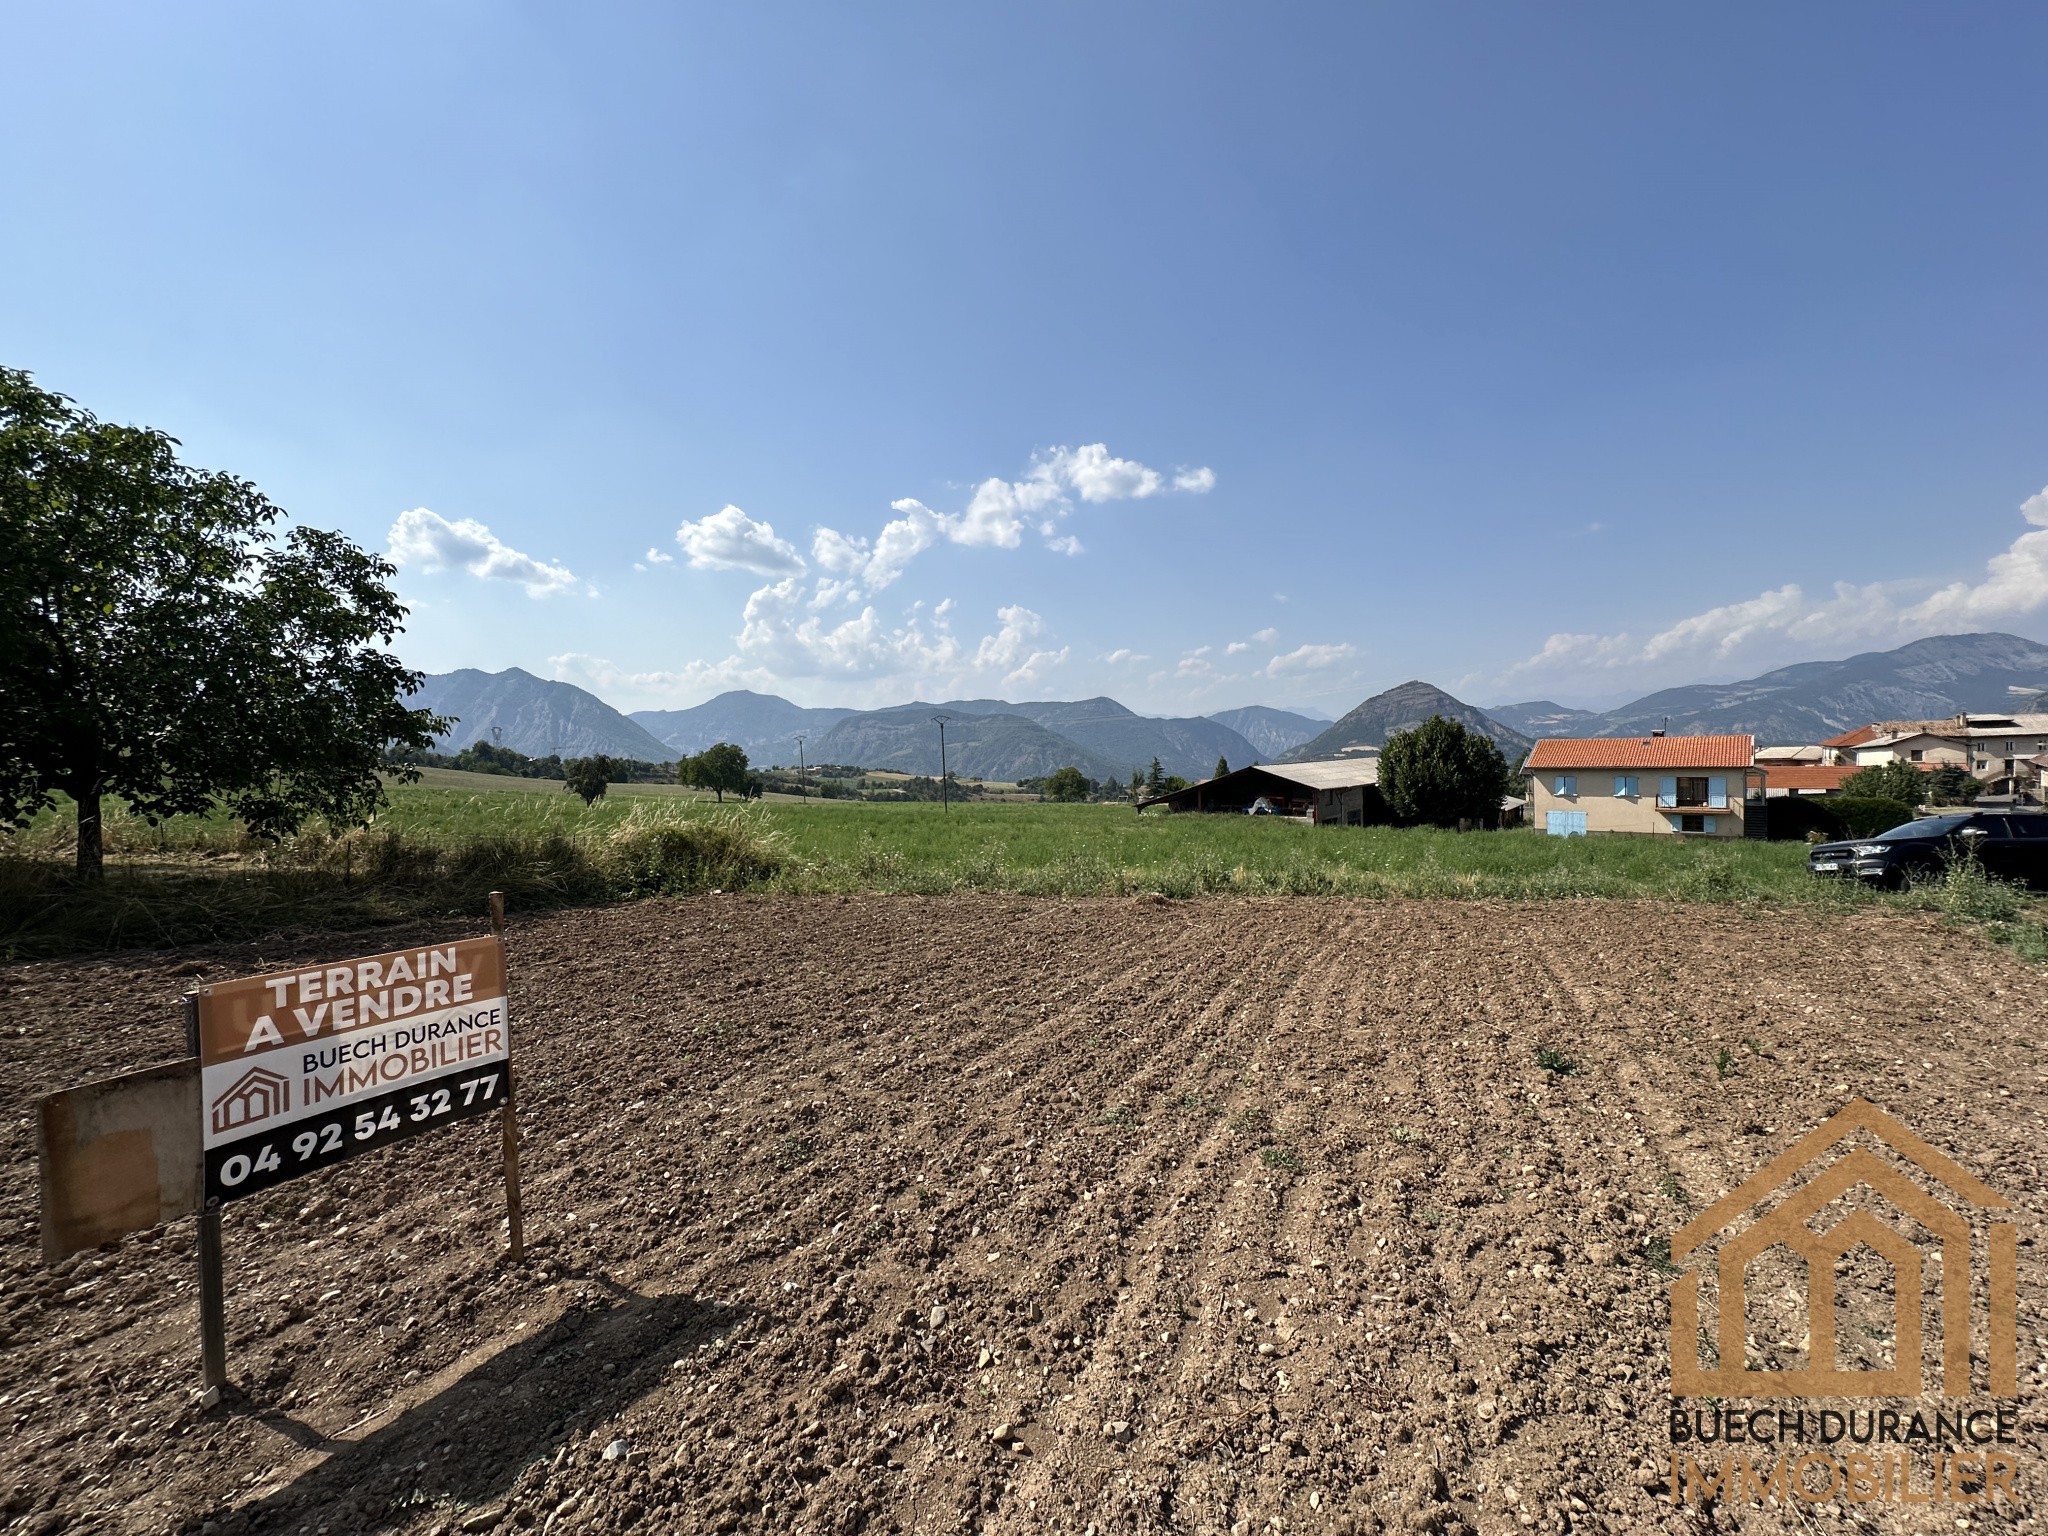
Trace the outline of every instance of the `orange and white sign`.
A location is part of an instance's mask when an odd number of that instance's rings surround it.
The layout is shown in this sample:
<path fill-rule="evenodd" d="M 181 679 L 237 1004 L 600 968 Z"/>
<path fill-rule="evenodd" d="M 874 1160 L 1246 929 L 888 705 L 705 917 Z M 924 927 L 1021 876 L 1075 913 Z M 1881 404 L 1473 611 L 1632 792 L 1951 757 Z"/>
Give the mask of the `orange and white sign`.
<path fill-rule="evenodd" d="M 234 1199 L 356 1154 L 499 1106 L 508 1094 L 509 1024 L 504 952 L 498 938 L 477 938 L 249 978 L 199 989 L 202 1132 L 208 1197 Z"/>

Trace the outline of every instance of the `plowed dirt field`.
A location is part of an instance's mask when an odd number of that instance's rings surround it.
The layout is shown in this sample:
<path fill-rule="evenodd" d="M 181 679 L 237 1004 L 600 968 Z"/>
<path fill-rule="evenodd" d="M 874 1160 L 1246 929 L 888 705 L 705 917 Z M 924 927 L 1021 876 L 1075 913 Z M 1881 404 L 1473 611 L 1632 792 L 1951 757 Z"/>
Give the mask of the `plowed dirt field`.
<path fill-rule="evenodd" d="M 196 983 L 473 931 L 473 924 L 0 971 L 0 1528 L 30 1532 L 885 1531 L 1602 1531 L 2031 1526 L 2039 1505 L 2044 1101 L 2043 973 L 1933 921 L 1644 904 L 703 898 L 515 921 L 509 933 L 530 1259 L 503 1263 L 495 1123 L 462 1125 L 230 1206 L 225 1225 L 233 1394 L 200 1408 L 190 1221 L 44 1269 L 36 1252 L 34 1095 L 179 1054 L 179 992 Z M 1668 1498 L 1668 1268 L 1658 1241 L 1860 1093 L 1891 1110 L 2013 1201 L 2019 1222 L 2020 1502 L 1927 1509 L 1842 1501 L 1675 1509 Z"/>

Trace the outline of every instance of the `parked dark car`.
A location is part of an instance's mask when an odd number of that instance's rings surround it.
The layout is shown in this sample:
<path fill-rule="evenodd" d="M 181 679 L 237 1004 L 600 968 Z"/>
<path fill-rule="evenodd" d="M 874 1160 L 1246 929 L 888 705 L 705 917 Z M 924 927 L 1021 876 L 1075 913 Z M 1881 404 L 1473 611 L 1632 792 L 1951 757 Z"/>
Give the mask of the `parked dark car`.
<path fill-rule="evenodd" d="M 1809 868 L 1813 874 L 1852 876 L 1894 889 L 1913 880 L 1939 876 L 1952 861 L 1965 857 L 1972 846 L 1985 871 L 1995 877 L 2038 887 L 2048 887 L 2048 813 L 1955 812 L 1924 817 L 1870 837 L 1815 845 L 1810 851 Z"/>

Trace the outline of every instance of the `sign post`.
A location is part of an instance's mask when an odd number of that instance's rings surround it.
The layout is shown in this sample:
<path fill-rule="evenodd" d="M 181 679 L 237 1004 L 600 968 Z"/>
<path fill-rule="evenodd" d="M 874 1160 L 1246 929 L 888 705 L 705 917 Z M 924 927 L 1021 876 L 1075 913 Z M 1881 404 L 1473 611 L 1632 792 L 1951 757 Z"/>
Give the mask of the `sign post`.
<path fill-rule="evenodd" d="M 506 1090 L 501 1119 L 503 1169 L 506 1189 L 508 1240 L 508 1255 L 515 1263 L 523 1260 L 523 1217 L 520 1182 L 520 1144 L 513 1079 L 508 1060 Z M 489 909 L 492 934 L 502 944 L 505 904 L 504 892 L 494 891 L 489 894 Z"/>
<path fill-rule="evenodd" d="M 197 1221 L 197 1249 L 199 1269 L 199 1305 L 203 1387 L 210 1392 L 227 1387 L 221 1204 L 218 1198 L 203 1197 Z M 187 992 L 184 1001 L 187 1048 L 194 1057 L 200 1054 L 199 998 L 197 992 Z M 202 1192 L 206 1186 L 203 1151 L 198 1177 Z"/>
<path fill-rule="evenodd" d="M 202 1370 L 207 1405 L 228 1385 L 221 1215 L 226 1203 L 433 1129 L 500 1110 L 510 1254 L 524 1257 L 518 1130 L 512 1094 L 503 893 L 491 893 L 491 935 L 203 986 L 183 998 L 188 1058 L 46 1095 L 37 1103 L 42 1255 L 46 1263 L 167 1221 L 196 1214 Z"/>

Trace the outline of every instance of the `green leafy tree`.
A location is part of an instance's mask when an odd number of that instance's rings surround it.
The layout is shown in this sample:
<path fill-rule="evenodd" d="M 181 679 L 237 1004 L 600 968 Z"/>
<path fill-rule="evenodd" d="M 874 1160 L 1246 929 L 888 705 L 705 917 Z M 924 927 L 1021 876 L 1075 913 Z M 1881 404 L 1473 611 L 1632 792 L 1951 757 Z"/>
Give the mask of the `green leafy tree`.
<path fill-rule="evenodd" d="M 605 755 L 566 760 L 564 764 L 565 789 L 580 796 L 588 807 L 606 795 L 609 785 L 617 776 L 613 761 Z"/>
<path fill-rule="evenodd" d="M 1160 760 L 1156 756 L 1152 759 L 1145 781 L 1147 793 L 1152 796 L 1156 796 L 1164 792 L 1164 776 Z"/>
<path fill-rule="evenodd" d="M 1450 826 L 1463 819 L 1483 823 L 1495 820 L 1510 783 L 1507 764 L 1495 744 L 1488 738 L 1442 716 L 1432 716 L 1417 727 L 1391 735 L 1380 755 L 1378 787 L 1396 818 L 1405 823 Z"/>
<path fill-rule="evenodd" d="M 1929 796 L 1930 773 L 1909 763 L 1895 760 L 1861 769 L 1844 780 L 1839 793 L 1846 796 L 1865 799 L 1882 799 L 1900 802 L 1909 807 L 1919 804 Z"/>
<path fill-rule="evenodd" d="M 451 765 L 458 769 L 480 773 L 521 777 L 531 776 L 534 760 L 512 749 L 499 746 L 483 740 L 478 740 L 455 757 Z"/>
<path fill-rule="evenodd" d="M 1085 801 L 1095 786 L 1076 766 L 1068 765 L 1057 770 L 1045 779 L 1042 792 L 1047 799 L 1063 803 L 1075 803 Z"/>
<path fill-rule="evenodd" d="M 403 757 L 422 753 L 448 722 L 401 702 L 422 684 L 389 650 L 406 614 L 387 584 L 395 568 L 336 533 L 301 527 L 277 530 L 285 514 L 246 480 L 182 464 L 176 440 L 155 429 L 107 424 L 18 370 L 0 368 L 0 824 L 20 825 L 63 792 L 77 807 L 77 873 L 88 881 L 102 878 L 102 802 L 117 795 L 148 821 L 224 806 L 262 836 L 287 834 L 311 814 L 359 824 L 384 801 L 387 749 L 398 778 L 418 777 Z"/>
<path fill-rule="evenodd" d="M 712 790 L 720 802 L 728 791 L 746 799 L 750 776 L 747 755 L 736 744 L 721 742 L 694 756 L 683 758 L 677 765 L 677 781 L 687 786 Z"/>
<path fill-rule="evenodd" d="M 1113 776 L 1101 786 L 1100 795 L 1105 802 L 1115 802 L 1125 798 L 1125 787 Z"/>
<path fill-rule="evenodd" d="M 1220 754 L 1212 774 L 1212 778 L 1220 778 L 1226 775 L 1231 771 L 1226 757 Z"/>
<path fill-rule="evenodd" d="M 1948 806 L 1973 804 L 1984 788 L 1984 782 L 1958 765 L 1944 764 L 1926 774 L 1926 799 L 1930 804 Z"/>

